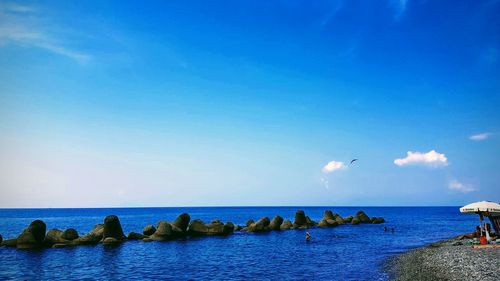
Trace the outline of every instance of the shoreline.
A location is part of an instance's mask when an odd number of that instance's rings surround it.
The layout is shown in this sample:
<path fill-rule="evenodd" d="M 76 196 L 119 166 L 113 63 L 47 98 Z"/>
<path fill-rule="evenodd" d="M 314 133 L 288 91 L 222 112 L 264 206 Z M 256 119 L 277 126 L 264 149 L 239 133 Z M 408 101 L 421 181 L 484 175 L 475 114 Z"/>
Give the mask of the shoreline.
<path fill-rule="evenodd" d="M 467 245 L 466 240 L 456 240 L 456 238 L 444 240 L 405 252 L 389 258 L 384 264 L 384 271 L 389 274 L 389 280 L 399 280 L 403 281 L 418 280 L 497 280 L 500 275 L 500 248 L 473 249 L 471 245 Z"/>

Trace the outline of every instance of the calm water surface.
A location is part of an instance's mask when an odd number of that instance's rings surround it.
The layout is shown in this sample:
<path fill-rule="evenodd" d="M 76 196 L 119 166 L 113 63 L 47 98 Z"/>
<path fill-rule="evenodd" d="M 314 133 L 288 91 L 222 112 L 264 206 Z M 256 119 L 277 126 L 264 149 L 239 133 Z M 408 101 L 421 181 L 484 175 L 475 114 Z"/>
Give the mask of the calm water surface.
<path fill-rule="evenodd" d="M 49 228 L 75 228 L 82 234 L 91 230 L 94 225 L 102 222 L 105 215 L 114 214 L 119 216 L 125 232 L 141 232 L 146 224 L 155 224 L 160 220 L 174 220 L 179 213 L 188 212 L 192 219 L 199 218 L 207 222 L 215 218 L 240 224 L 251 218 L 255 220 L 264 216 L 272 217 L 277 214 L 292 220 L 296 209 L 303 209 L 314 221 L 319 221 L 325 209 L 330 209 L 344 216 L 355 214 L 358 210 L 363 210 L 370 216 L 383 216 L 387 222 L 381 225 L 347 225 L 326 229 L 310 229 L 312 241 L 304 242 L 305 230 L 296 230 L 258 234 L 245 234 L 237 232 L 233 235 L 226 237 L 189 238 L 175 241 L 145 243 L 141 241 L 131 241 L 116 247 L 107 247 L 100 245 L 69 248 L 22 251 L 4 247 L 0 247 L 0 279 L 25 280 L 73 280 L 77 279 L 140 280 L 148 279 L 205 280 L 253 279 L 264 280 L 320 279 L 325 280 L 385 280 L 389 277 L 381 269 L 384 260 L 392 255 L 439 240 L 467 232 L 471 232 L 478 223 L 478 217 L 471 215 L 461 215 L 456 207 L 228 207 L 208 208 L 127 208 L 105 209 L 0 209 L 0 233 L 4 238 L 14 238 L 34 219 L 43 219 Z M 384 232 L 384 226 L 396 228 L 394 233 Z"/>

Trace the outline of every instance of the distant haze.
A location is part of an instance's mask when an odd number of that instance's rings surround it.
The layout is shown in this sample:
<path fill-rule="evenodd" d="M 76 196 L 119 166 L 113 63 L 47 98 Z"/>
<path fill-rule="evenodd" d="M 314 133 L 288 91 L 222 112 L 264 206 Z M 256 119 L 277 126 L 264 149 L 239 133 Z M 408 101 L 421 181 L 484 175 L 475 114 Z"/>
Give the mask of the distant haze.
<path fill-rule="evenodd" d="M 295 1 L 153 1 L 149 2 L 67 1 L 1 1 L 0 11 L 0 207 L 228 206 L 265 205 L 460 205 L 479 200 L 500 201 L 500 59 L 500 1 Z"/>

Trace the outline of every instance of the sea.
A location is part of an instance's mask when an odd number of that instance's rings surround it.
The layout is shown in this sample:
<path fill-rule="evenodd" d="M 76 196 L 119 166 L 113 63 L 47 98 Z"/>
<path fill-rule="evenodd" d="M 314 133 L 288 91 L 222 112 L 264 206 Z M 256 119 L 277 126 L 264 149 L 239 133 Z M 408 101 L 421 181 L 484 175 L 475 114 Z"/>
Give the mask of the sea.
<path fill-rule="evenodd" d="M 60 229 L 75 228 L 81 234 L 88 232 L 98 223 L 102 223 L 105 216 L 112 214 L 119 216 L 125 234 L 132 231 L 141 233 L 144 226 L 163 220 L 172 221 L 180 214 L 186 212 L 194 219 L 201 219 L 206 222 L 216 219 L 242 225 L 249 219 L 257 219 L 266 216 L 272 219 L 276 214 L 293 221 L 295 210 L 302 209 L 312 220 L 319 221 L 325 210 L 331 210 L 345 217 L 363 209 L 369 216 L 385 217 L 386 223 L 378 224 L 343 225 L 332 228 L 314 228 L 308 230 L 312 237 L 310 241 L 305 240 L 305 230 L 274 231 L 265 233 L 247 233 L 239 232 L 223 237 L 208 237 L 186 238 L 165 242 L 128 241 L 118 246 L 105 246 L 101 245 L 31 250 L 18 250 L 14 248 L 0 247 L 0 280 L 388 280 L 390 277 L 383 267 L 388 258 L 406 251 L 461 234 L 473 232 L 479 221 L 478 216 L 460 214 L 459 207 L 298 207 L 194 207 L 172 208 L 107 208 L 85 209 L 0 209 L 0 233 L 4 239 L 15 238 L 32 220 L 41 219 L 46 223 L 47 229 L 56 228 Z M 385 232 L 384 227 L 395 230 Z"/>

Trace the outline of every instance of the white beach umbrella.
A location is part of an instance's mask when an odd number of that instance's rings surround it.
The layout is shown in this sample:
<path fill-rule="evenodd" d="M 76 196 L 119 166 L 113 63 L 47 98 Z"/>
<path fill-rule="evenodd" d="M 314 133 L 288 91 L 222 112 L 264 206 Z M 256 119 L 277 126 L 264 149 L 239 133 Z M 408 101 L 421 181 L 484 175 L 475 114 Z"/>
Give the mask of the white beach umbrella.
<path fill-rule="evenodd" d="M 499 234 L 500 232 L 500 204 L 495 202 L 485 201 L 478 202 L 472 203 L 460 208 L 461 213 L 475 214 L 479 214 L 481 222 L 483 221 L 483 216 L 487 216 L 492 223 L 496 233 Z M 490 235 L 487 233 L 487 238 Z"/>
<path fill-rule="evenodd" d="M 499 214 L 500 216 L 500 204 L 495 202 L 485 201 L 479 201 L 481 202 L 477 202 L 469 204 L 461 208 L 460 207 L 460 212 L 463 213 L 476 213 L 474 214 L 480 213 Z"/>

